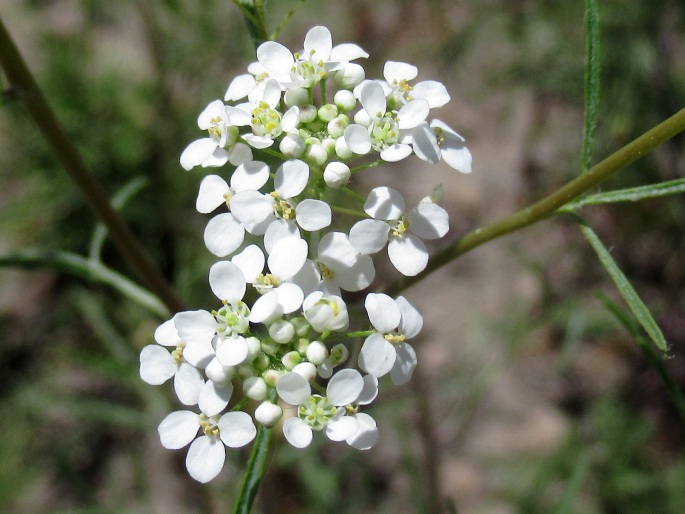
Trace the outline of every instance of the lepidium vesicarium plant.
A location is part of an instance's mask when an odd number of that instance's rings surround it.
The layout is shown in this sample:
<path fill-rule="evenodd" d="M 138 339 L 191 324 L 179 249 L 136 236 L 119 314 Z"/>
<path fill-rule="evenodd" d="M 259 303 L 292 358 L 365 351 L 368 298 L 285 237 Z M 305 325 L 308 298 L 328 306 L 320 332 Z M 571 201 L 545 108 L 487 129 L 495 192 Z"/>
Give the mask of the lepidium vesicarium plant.
<path fill-rule="evenodd" d="M 173 450 L 189 446 L 186 463 L 189 474 L 202 483 L 212 479 L 223 469 L 226 447 L 237 448 L 253 442 L 258 426 L 271 428 L 282 420 L 283 435 L 293 447 L 307 448 L 316 431 L 361 450 L 372 448 L 380 434 L 375 420 L 363 410 L 377 397 L 380 378 L 388 374 L 395 385 L 409 381 L 418 360 L 409 340 L 420 332 L 424 321 L 419 309 L 403 296 L 393 298 L 381 292 L 367 292 L 364 303 L 367 320 L 350 320 L 343 292 L 366 291 L 375 279 L 373 256 L 385 249 L 393 266 L 405 276 L 415 276 L 426 268 L 429 254 L 423 240 L 441 239 L 449 229 L 448 212 L 440 206 L 440 186 L 430 189 L 416 206 L 407 206 L 401 192 L 383 185 L 366 192 L 353 189 L 351 177 L 378 165 L 389 165 L 413 155 L 431 164 L 443 160 L 461 173 L 471 173 L 471 155 L 459 133 L 429 114 L 451 100 L 446 87 L 436 80 L 417 81 L 418 69 L 409 63 L 386 61 L 382 78 L 368 78 L 361 63 L 369 55 L 354 43 L 333 45 L 330 29 L 318 25 L 307 31 L 302 49 L 295 52 L 272 40 L 257 47 L 257 61 L 230 82 L 223 100 L 213 100 L 197 118 L 206 136 L 189 143 L 179 159 L 185 170 L 219 170 L 203 177 L 195 206 L 200 213 L 218 212 L 206 225 L 203 238 L 209 251 L 221 259 L 209 268 L 209 286 L 218 300 L 216 309 L 178 312 L 155 331 L 156 343 L 141 350 L 140 376 L 149 384 L 161 384 L 172 378 L 179 401 L 189 408 L 170 413 L 158 426 L 162 445 Z M 352 346 L 363 339 L 358 353 Z M 350 226 L 349 232 L 335 229 Z"/>

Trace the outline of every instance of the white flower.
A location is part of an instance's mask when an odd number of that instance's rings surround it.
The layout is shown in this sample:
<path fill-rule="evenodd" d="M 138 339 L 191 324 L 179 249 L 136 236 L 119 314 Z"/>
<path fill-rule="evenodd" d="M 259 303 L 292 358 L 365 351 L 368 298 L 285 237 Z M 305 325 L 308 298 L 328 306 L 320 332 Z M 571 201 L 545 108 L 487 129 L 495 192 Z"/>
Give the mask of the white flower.
<path fill-rule="evenodd" d="M 334 375 L 327 385 L 325 397 L 311 394 L 311 387 L 308 381 L 297 373 L 287 373 L 278 379 L 277 386 L 277 391 L 280 398 L 284 401 L 297 407 L 297 416 L 286 419 L 283 425 L 284 435 L 290 444 L 298 448 L 303 448 L 309 445 L 313 437 L 313 431 L 319 431 L 324 430 L 328 438 L 334 441 L 341 441 L 353 436 L 359 429 L 359 424 L 355 417 L 346 415 L 345 406 L 355 403 L 364 387 L 364 380 L 358 371 L 351 369 L 343 369 Z"/>
<path fill-rule="evenodd" d="M 226 413 L 222 416 L 209 416 L 205 413 L 199 414 L 186 410 L 172 412 L 161 422 L 158 428 L 161 442 L 164 447 L 170 449 L 178 449 L 182 448 L 191 442 L 186 459 L 186 466 L 191 477 L 200 482 L 207 483 L 218 475 L 223 467 L 225 460 L 225 445 L 232 448 L 240 448 L 253 440 L 256 434 L 256 429 L 251 418 L 247 413 L 238 411 Z M 195 438 L 200 429 L 201 435 Z"/>
<path fill-rule="evenodd" d="M 371 293 L 366 297 L 365 306 L 370 320 L 377 332 L 367 337 L 361 349 L 359 357 L 359 368 L 379 378 L 390 371 L 392 382 L 398 385 L 406 382 L 410 379 L 417 362 L 415 352 L 411 346 L 405 342 L 418 334 L 423 326 L 423 318 L 419 311 L 409 302 L 402 295 L 395 300 L 382 293 Z"/>
<path fill-rule="evenodd" d="M 416 275 L 425 269 L 428 261 L 428 251 L 421 239 L 437 239 L 444 236 L 449 228 L 448 212 L 433 202 L 421 202 L 409 211 L 405 212 L 405 203 L 401 194 L 390 187 L 377 187 L 371 191 L 364 205 L 364 211 L 373 218 L 359 221 L 350 230 L 350 242 L 361 254 L 372 254 L 381 250 L 388 241 L 388 253 L 391 263 L 403 274 L 409 276 Z"/>
<path fill-rule="evenodd" d="M 417 99 L 407 102 L 397 111 L 387 112 L 386 95 L 381 84 L 375 81 L 367 81 L 361 87 L 360 98 L 363 110 L 361 112 L 370 123 L 366 126 L 358 124 L 351 124 L 344 130 L 344 138 L 350 150 L 359 155 L 365 155 L 372 149 L 380 152 L 381 159 L 390 162 L 402 160 L 412 153 L 411 144 L 413 129 L 423 123 L 430 110 L 428 101 L 424 99 Z"/>
<path fill-rule="evenodd" d="M 370 449 L 378 441 L 379 435 L 375 420 L 368 414 L 361 412 L 355 412 L 352 414 L 358 422 L 358 430 L 351 436 L 346 438 L 346 442 L 351 446 L 357 449 L 362 450 Z M 364 387 L 356 402 L 357 405 L 366 405 L 372 402 L 376 397 L 378 393 L 378 379 L 373 375 L 369 374 L 364 376 Z"/>
<path fill-rule="evenodd" d="M 202 213 L 210 213 L 224 203 L 230 208 L 230 200 L 233 195 L 241 191 L 250 190 L 259 190 L 269 180 L 269 168 L 265 163 L 258 161 L 251 161 L 241 164 L 231 173 L 230 186 L 224 179 L 217 175 L 208 175 L 204 177 L 200 185 L 196 203 L 196 209 Z"/>
<path fill-rule="evenodd" d="M 186 343 L 182 341 L 174 325 L 173 318 L 160 325 L 155 331 L 154 338 L 158 344 L 145 346 L 142 350 L 140 356 L 140 377 L 146 382 L 153 385 L 159 385 L 174 377 L 174 389 L 180 401 L 185 405 L 196 405 L 205 382 L 200 372 L 188 362 L 184 354 Z M 189 358 L 200 362 L 209 355 L 211 355 L 211 347 L 206 347 L 207 355 L 189 352 Z M 165 347 L 176 347 L 171 353 Z"/>
<path fill-rule="evenodd" d="M 348 328 L 349 322 L 348 311 L 345 303 L 341 297 L 334 295 L 325 295 L 320 291 L 314 291 L 306 297 L 302 305 L 305 318 L 317 332 L 334 331 L 342 331 Z M 319 365 L 327 357 L 327 353 L 320 362 L 314 362 Z"/>
<path fill-rule="evenodd" d="M 472 156 L 465 144 L 465 139 L 445 124 L 439 120 L 432 120 L 429 126 L 425 121 L 413 131 L 413 148 L 416 155 L 423 160 L 433 164 L 438 162 L 441 158 L 451 167 L 463 173 L 470 173 L 472 169 Z"/>
<path fill-rule="evenodd" d="M 187 170 L 199 165 L 206 167 L 221 167 L 228 161 L 235 166 L 252 159 L 252 152 L 248 146 L 238 141 L 239 133 L 236 125 L 241 125 L 244 121 L 240 112 L 226 106 L 219 100 L 215 100 L 208 105 L 198 118 L 198 127 L 204 130 L 208 130 L 210 137 L 199 139 L 189 144 L 183 152 L 180 158 L 181 165 Z"/>
<path fill-rule="evenodd" d="M 422 81 L 412 86 L 408 83 L 418 75 L 418 69 L 414 66 L 406 63 L 391 61 L 387 61 L 384 66 L 383 74 L 388 86 L 390 90 L 388 94 L 389 101 L 395 108 L 414 99 L 425 99 L 428 103 L 430 108 L 436 108 L 441 107 L 449 102 L 450 97 L 445 87 L 442 83 L 435 81 Z"/>

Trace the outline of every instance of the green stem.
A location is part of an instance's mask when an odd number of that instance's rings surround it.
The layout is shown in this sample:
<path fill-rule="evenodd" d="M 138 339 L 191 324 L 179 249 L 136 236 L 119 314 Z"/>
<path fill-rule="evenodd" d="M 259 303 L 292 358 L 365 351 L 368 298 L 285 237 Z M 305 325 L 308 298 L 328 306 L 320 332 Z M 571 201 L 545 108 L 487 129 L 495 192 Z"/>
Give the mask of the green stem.
<path fill-rule="evenodd" d="M 269 36 L 265 20 L 264 0 L 233 0 L 234 3 L 242 12 L 255 48 L 256 50 L 260 44 L 268 40 Z"/>
<path fill-rule="evenodd" d="M 75 146 L 69 139 L 41 91 L 1 20 L 0 21 L 0 62 L 9 82 L 9 91 L 23 101 L 29 114 L 34 120 L 43 136 L 56 154 L 62 165 L 79 188 L 97 217 L 107 226 L 112 240 L 128 263 L 147 287 L 162 300 L 167 307 L 173 312 L 185 310 L 185 307 L 152 259 L 120 215 L 114 210 L 105 191 L 89 170 Z"/>
<path fill-rule="evenodd" d="M 239 497 L 233 514 L 249 514 L 254 500 L 259 488 L 263 476 L 270 443 L 271 434 L 271 430 L 259 425 L 256 438 L 253 446 L 252 451 Z"/>
<path fill-rule="evenodd" d="M 685 130 L 685 108 L 648 131 L 593 167 L 584 174 L 576 178 L 538 202 L 492 224 L 469 232 L 461 238 L 438 252 L 432 257 L 426 269 L 415 277 L 405 277 L 388 285 L 385 289 L 386 294 L 394 295 L 418 282 L 462 255 L 489 241 L 521 229 L 551 216 L 562 206 L 577 198 L 598 184 L 650 152 L 665 141 Z"/>

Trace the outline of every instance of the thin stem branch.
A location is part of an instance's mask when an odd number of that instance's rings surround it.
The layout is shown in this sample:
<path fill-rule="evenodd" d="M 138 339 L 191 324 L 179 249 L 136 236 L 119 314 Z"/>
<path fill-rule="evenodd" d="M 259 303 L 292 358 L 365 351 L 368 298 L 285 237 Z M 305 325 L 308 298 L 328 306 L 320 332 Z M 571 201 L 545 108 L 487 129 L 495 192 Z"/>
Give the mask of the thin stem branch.
<path fill-rule="evenodd" d="M 252 451 L 239 497 L 233 514 L 249 514 L 263 477 L 270 444 L 271 430 L 260 424 L 257 431 L 257 435 L 253 445 Z"/>
<path fill-rule="evenodd" d="M 125 259 L 146 286 L 173 312 L 185 310 L 185 307 L 152 259 L 120 215 L 113 208 L 106 193 L 86 165 L 78 151 L 65 132 L 41 91 L 0 18 L 0 64 L 6 75 L 10 85 L 10 91 L 23 100 L 27 110 L 45 139 L 52 148 L 62 165 L 79 188 L 97 217 L 106 225 L 113 241 Z"/>
<path fill-rule="evenodd" d="M 393 295 L 415 284 L 462 255 L 491 240 L 516 231 L 552 216 L 560 207 L 577 198 L 598 184 L 650 152 L 668 139 L 685 130 L 685 108 L 648 131 L 593 167 L 584 174 L 571 181 L 543 199 L 509 216 L 487 226 L 470 231 L 458 240 L 439 251 L 432 257 L 426 269 L 415 277 L 405 277 L 388 285 L 385 289 L 386 294 Z"/>

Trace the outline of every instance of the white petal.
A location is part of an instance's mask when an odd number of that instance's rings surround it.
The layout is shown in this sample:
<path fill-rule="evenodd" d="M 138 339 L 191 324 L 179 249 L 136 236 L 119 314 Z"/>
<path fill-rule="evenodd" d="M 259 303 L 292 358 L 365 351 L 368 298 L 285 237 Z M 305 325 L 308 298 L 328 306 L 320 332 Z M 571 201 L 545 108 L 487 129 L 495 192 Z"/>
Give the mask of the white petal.
<path fill-rule="evenodd" d="M 401 320 L 399 326 L 399 332 L 405 335 L 408 340 L 416 336 L 421 331 L 423 324 L 423 318 L 419 310 L 402 296 L 399 296 L 396 301 L 401 313 Z"/>
<path fill-rule="evenodd" d="M 226 455 L 225 448 L 218 437 L 201 436 L 192 443 L 188 451 L 186 459 L 186 466 L 191 477 L 196 480 L 202 483 L 207 483 L 218 475 L 223 467 Z"/>
<path fill-rule="evenodd" d="M 304 298 L 304 294 L 301 288 L 297 285 L 293 283 L 284 283 L 275 289 L 279 305 L 284 314 L 289 314 L 299 309 L 302 304 Z"/>
<path fill-rule="evenodd" d="M 258 275 L 262 273 L 265 263 L 265 258 L 261 249 L 255 245 L 249 245 L 241 252 L 231 258 L 231 262 L 237 266 L 242 272 L 246 282 L 253 283 Z"/>
<path fill-rule="evenodd" d="M 334 270 L 353 266 L 357 260 L 359 253 L 350 242 L 348 236 L 341 232 L 331 232 L 324 235 L 319 242 L 318 249 L 319 256 L 318 260 L 330 268 Z"/>
<path fill-rule="evenodd" d="M 236 250 L 243 243 L 245 230 L 242 224 L 237 221 L 231 213 L 224 213 L 216 216 L 209 221 L 204 232 L 204 242 L 209 251 L 215 255 L 221 257 L 227 256 Z"/>
<path fill-rule="evenodd" d="M 359 428 L 357 432 L 345 440 L 349 445 L 360 450 L 366 450 L 374 446 L 379 438 L 379 432 L 376 426 L 375 420 L 370 416 L 364 413 L 359 413 L 355 416 L 359 424 Z"/>
<path fill-rule="evenodd" d="M 271 78 L 267 80 L 264 87 L 263 96 L 262 100 L 268 104 L 271 108 L 275 108 L 278 104 L 280 100 L 281 96 L 281 86 L 276 79 Z"/>
<path fill-rule="evenodd" d="M 200 129 L 207 130 L 214 124 L 212 120 L 219 118 L 225 121 L 225 106 L 221 100 L 214 100 L 208 104 L 206 108 L 202 111 L 198 117 L 198 125 Z"/>
<path fill-rule="evenodd" d="M 235 166 L 237 166 L 252 160 L 253 156 L 251 148 L 247 145 L 243 143 L 238 142 L 233 145 L 230 149 L 228 156 L 228 160 Z"/>
<path fill-rule="evenodd" d="M 291 132 L 295 130 L 300 120 L 299 108 L 297 106 L 293 106 L 286 111 L 283 116 L 281 122 L 281 128 L 283 132 Z"/>
<path fill-rule="evenodd" d="M 209 281 L 210 287 L 215 296 L 221 300 L 227 301 L 232 304 L 242 300 L 246 290 L 246 283 L 244 275 L 241 269 L 230 261 L 219 261 L 210 267 L 209 274 Z"/>
<path fill-rule="evenodd" d="M 246 445 L 254 439 L 257 431 L 250 415 L 245 412 L 239 411 L 235 411 L 224 414 L 219 420 L 218 425 L 220 432 L 220 438 L 229 448 L 238 448 Z"/>
<path fill-rule="evenodd" d="M 360 100 L 365 111 L 373 118 L 385 115 L 386 111 L 386 95 L 381 85 L 375 81 L 368 81 L 362 88 L 360 94 Z"/>
<path fill-rule="evenodd" d="M 364 381 L 360 373 L 356 369 L 346 368 L 334 374 L 328 384 L 326 392 L 329 402 L 336 406 L 344 406 L 355 402 L 364 387 Z"/>
<path fill-rule="evenodd" d="M 198 405 L 201 411 L 208 416 L 213 416 L 218 414 L 228 405 L 233 391 L 233 387 L 231 383 L 219 386 L 210 380 L 205 383 L 200 392 L 198 400 Z"/>
<path fill-rule="evenodd" d="M 375 188 L 370 192 L 364 205 L 364 211 L 372 217 L 376 219 L 389 220 L 395 220 L 399 219 L 405 209 L 405 203 L 401 194 L 393 188 L 383 186 Z"/>
<path fill-rule="evenodd" d="M 194 405 L 198 403 L 198 400 L 202 387 L 206 384 L 200 372 L 192 365 L 185 363 L 181 363 L 174 378 L 174 388 L 180 402 L 186 405 Z"/>
<path fill-rule="evenodd" d="M 310 199 L 306 199 L 297 205 L 296 210 L 296 217 L 297 223 L 303 230 L 312 231 L 320 230 L 330 225 L 332 218 L 332 212 L 330 207 L 327 203 L 320 200 Z"/>
<path fill-rule="evenodd" d="M 265 136 L 260 136 L 252 134 L 244 134 L 243 139 L 252 147 L 258 149 L 262 149 L 270 147 L 274 144 L 274 140 L 269 137 Z"/>
<path fill-rule="evenodd" d="M 230 106 L 226 106 L 225 109 L 231 126 L 245 126 L 250 125 L 252 118 L 250 111 L 237 107 Z"/>
<path fill-rule="evenodd" d="M 309 179 L 309 167 L 304 161 L 297 159 L 285 161 L 279 168 L 276 173 L 274 184 L 276 193 L 282 198 L 291 198 L 300 194 L 306 186 Z"/>
<path fill-rule="evenodd" d="M 320 284 L 321 280 L 317 265 L 311 260 L 307 259 L 301 270 L 293 276 L 290 280 L 301 288 L 304 294 L 307 295 L 315 290 Z"/>
<path fill-rule="evenodd" d="M 264 234 L 264 247 L 267 253 L 271 253 L 274 245 L 281 239 L 292 236 L 300 238 L 300 232 L 295 221 L 280 219 L 280 218 L 273 221 L 268 227 Z"/>
<path fill-rule="evenodd" d="M 169 346 L 176 347 L 181 341 L 181 339 L 174 324 L 174 319 L 171 318 L 160 325 L 155 331 L 154 338 L 157 343 L 163 346 Z"/>
<path fill-rule="evenodd" d="M 294 59 L 292 53 L 284 46 L 278 43 L 272 41 L 268 41 L 261 44 L 257 50 L 257 56 L 258 60 L 268 71 L 277 75 L 285 75 L 289 74 L 294 63 Z"/>
<path fill-rule="evenodd" d="M 414 276 L 424 270 L 428 261 L 428 252 L 423 242 L 417 237 L 411 234 L 405 234 L 405 235 L 391 238 L 388 245 L 388 255 L 392 264 L 394 265 L 396 269 L 406 276 Z"/>
<path fill-rule="evenodd" d="M 326 61 L 329 59 L 332 48 L 332 37 L 330 32 L 326 27 L 320 26 L 315 26 L 307 32 L 304 42 L 304 47 L 305 53 L 303 58 L 317 63 L 319 60 Z"/>
<path fill-rule="evenodd" d="M 281 280 L 285 280 L 296 274 L 302 267 L 306 261 L 308 250 L 308 246 L 306 241 L 303 239 L 292 237 L 282 239 L 275 244 L 267 261 L 269 270 Z"/>
<path fill-rule="evenodd" d="M 334 282 L 344 290 L 353 292 L 362 290 L 369 286 L 373 281 L 375 277 L 375 270 L 372 258 L 367 255 L 359 255 L 355 263 L 349 268 L 344 268 L 335 270 Z"/>
<path fill-rule="evenodd" d="M 244 75 L 239 75 L 234 78 L 229 85 L 224 97 L 224 101 L 233 101 L 240 100 L 246 97 L 251 90 L 256 86 L 255 78 L 249 74 L 242 74 Z"/>
<path fill-rule="evenodd" d="M 308 381 L 303 377 L 297 373 L 289 372 L 280 377 L 276 384 L 277 393 L 282 400 L 294 406 L 297 406 L 305 403 L 311 395 L 311 387 Z"/>
<path fill-rule="evenodd" d="M 397 162 L 411 155 L 412 151 L 412 147 L 407 144 L 396 143 L 384 149 L 380 152 L 380 158 L 387 162 Z"/>
<path fill-rule="evenodd" d="M 451 97 L 442 83 L 435 81 L 423 81 L 414 85 L 411 95 L 412 97 L 417 99 L 419 98 L 427 100 L 431 109 L 441 107 L 448 103 Z"/>
<path fill-rule="evenodd" d="M 385 222 L 381 220 L 371 219 L 358 221 L 351 229 L 349 238 L 350 242 L 355 249 L 361 253 L 366 255 L 375 253 L 383 249 L 388 240 L 388 235 L 391 227 Z"/>
<path fill-rule="evenodd" d="M 412 133 L 412 144 L 414 152 L 418 157 L 427 162 L 434 164 L 439 162 L 441 154 L 435 135 L 432 128 L 425 122 L 415 128 Z"/>
<path fill-rule="evenodd" d="M 238 166 L 231 176 L 231 186 L 235 192 L 246 190 L 258 190 L 266 183 L 269 177 L 269 167 L 264 163 L 260 161 L 249 161 Z"/>
<path fill-rule="evenodd" d="M 184 169 L 189 170 L 201 164 L 209 157 L 210 157 L 218 146 L 218 142 L 213 138 L 203 138 L 192 142 L 183 151 L 180 158 L 180 164 Z"/>
<path fill-rule="evenodd" d="M 472 172 L 472 155 L 466 146 L 451 142 L 448 144 L 444 144 L 442 150 L 442 158 L 449 166 L 456 170 L 467 174 Z"/>
<path fill-rule="evenodd" d="M 178 313 L 174 316 L 174 320 L 176 328 L 181 338 L 187 343 L 199 342 L 200 343 L 210 341 L 214 335 L 217 325 L 216 321 L 212 315 L 208 312 L 203 310 L 197 310 L 195 311 L 186 311 Z"/>
<path fill-rule="evenodd" d="M 382 335 L 377 333 L 370 336 L 366 339 L 360 351 L 358 363 L 361 369 L 377 377 L 380 377 L 388 373 L 392 368 L 396 359 L 396 352 L 394 346 L 386 340 Z"/>
<path fill-rule="evenodd" d="M 396 385 L 400 385 L 405 383 L 410 380 L 417 363 L 417 357 L 413 348 L 408 343 L 401 343 L 395 346 L 397 356 L 396 360 L 390 372 L 392 381 Z"/>
<path fill-rule="evenodd" d="M 256 300 L 251 309 L 249 319 L 250 323 L 259 323 L 266 322 L 274 316 L 278 315 L 279 311 L 278 296 L 276 292 L 272 290 L 263 295 Z"/>
<path fill-rule="evenodd" d="M 257 225 L 274 216 L 274 199 L 270 195 L 261 193 L 254 190 L 247 190 L 236 193 L 231 200 L 231 209 L 233 214 L 237 220 L 246 225 Z"/>
<path fill-rule="evenodd" d="M 198 196 L 196 202 L 196 209 L 201 213 L 210 213 L 218 207 L 226 202 L 226 195 L 230 193 L 229 187 L 225 180 L 217 175 L 207 175 L 200 184 Z"/>
<path fill-rule="evenodd" d="M 223 148 L 219 147 L 214 150 L 214 152 L 204 160 L 201 162 L 202 167 L 220 167 L 224 165 L 229 159 L 229 155 L 228 151 Z"/>
<path fill-rule="evenodd" d="M 293 446 L 297 448 L 305 448 L 311 443 L 313 436 L 312 429 L 302 420 L 296 417 L 292 417 L 285 420 L 283 424 L 283 433 L 287 441 Z"/>
<path fill-rule="evenodd" d="M 158 431 L 162 445 L 168 449 L 180 449 L 192 441 L 199 430 L 198 414 L 185 410 L 183 411 L 175 411 L 166 416 L 159 426 Z"/>
<path fill-rule="evenodd" d="M 422 202 L 405 214 L 409 223 L 409 230 L 414 234 L 422 238 L 431 240 L 443 237 L 449 231 L 449 216 L 446 210 L 435 203 L 429 202 Z"/>
<path fill-rule="evenodd" d="M 371 374 L 368 374 L 363 377 L 364 381 L 364 386 L 360 394 L 355 403 L 362 405 L 366 405 L 370 403 L 377 397 L 378 393 L 378 381 L 377 377 Z"/>
<path fill-rule="evenodd" d="M 217 342 L 216 351 L 216 359 L 224 366 L 236 366 L 242 364 L 246 359 L 249 352 L 249 347 L 244 337 L 240 336 L 234 336 L 222 339 Z"/>
<path fill-rule="evenodd" d="M 333 441 L 342 441 L 354 435 L 358 431 L 359 427 L 358 421 L 356 420 L 354 416 L 340 416 L 333 419 L 326 425 L 326 434 L 329 439 Z"/>
<path fill-rule="evenodd" d="M 212 345 L 212 337 L 201 341 L 189 342 L 183 350 L 183 357 L 189 364 L 197 368 L 204 368 L 214 357 L 214 349 Z"/>
<path fill-rule="evenodd" d="M 383 334 L 394 330 L 399 326 L 401 319 L 401 311 L 395 300 L 383 293 L 370 293 L 366 296 L 365 305 L 370 322 L 377 330 Z"/>
<path fill-rule="evenodd" d="M 411 81 L 418 75 L 418 69 L 414 66 L 403 62 L 387 61 L 384 66 L 383 75 L 385 79 L 389 84 L 398 83 L 403 80 Z"/>
<path fill-rule="evenodd" d="M 416 127 L 425 120 L 430 110 L 428 101 L 421 99 L 417 99 L 409 102 L 402 107 L 397 114 L 398 122 L 398 127 L 401 129 L 408 129 Z"/>
<path fill-rule="evenodd" d="M 343 43 L 332 48 L 330 56 L 330 61 L 337 62 L 345 62 L 357 59 L 358 58 L 368 58 L 369 54 L 356 44 L 350 43 Z"/>
<path fill-rule="evenodd" d="M 147 383 L 153 385 L 159 385 L 165 382 L 176 373 L 177 367 L 169 351 L 161 346 L 152 344 L 144 347 L 140 354 L 140 366 L 139 371 L 141 379 Z"/>
<path fill-rule="evenodd" d="M 349 150 L 359 155 L 366 155 L 371 149 L 371 140 L 368 131 L 368 129 L 363 126 L 356 124 L 351 124 L 344 130 L 344 140 Z"/>

